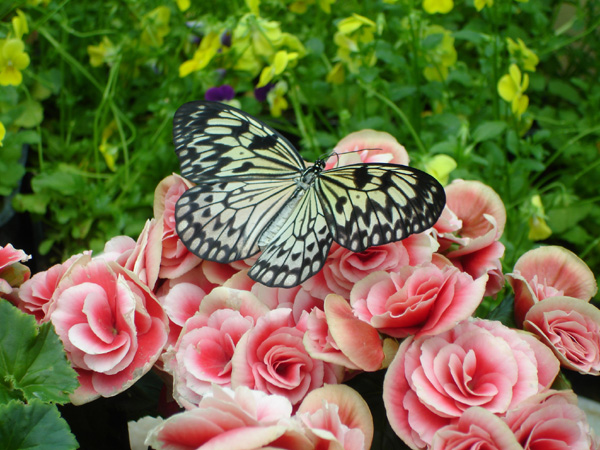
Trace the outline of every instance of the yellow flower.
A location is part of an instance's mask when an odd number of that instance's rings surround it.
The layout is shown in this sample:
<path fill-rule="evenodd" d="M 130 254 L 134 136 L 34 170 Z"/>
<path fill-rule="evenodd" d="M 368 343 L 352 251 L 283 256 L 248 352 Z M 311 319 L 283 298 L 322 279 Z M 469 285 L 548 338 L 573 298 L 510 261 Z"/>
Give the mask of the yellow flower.
<path fill-rule="evenodd" d="M 531 199 L 531 203 L 533 207 L 533 211 L 532 215 L 529 219 L 529 228 L 528 239 L 535 241 L 547 239 L 552 233 L 552 231 L 545 221 L 545 213 L 541 198 L 539 195 L 534 195 Z"/>
<path fill-rule="evenodd" d="M 141 36 L 141 42 L 146 45 L 158 47 L 162 45 L 164 41 L 164 37 L 170 32 L 169 22 L 170 18 L 170 9 L 165 6 L 159 6 L 143 16 L 142 21 L 143 30 Z"/>
<path fill-rule="evenodd" d="M 454 39 L 449 30 L 437 25 L 432 25 L 425 30 L 424 37 L 431 35 L 439 34 L 443 35 L 442 39 L 436 47 L 429 49 L 425 55 L 425 58 L 428 64 L 423 70 L 423 74 L 428 81 L 442 81 L 447 78 L 449 70 L 457 61 L 457 53 L 454 47 Z"/>
<path fill-rule="evenodd" d="M 14 38 L 10 39 L 0 40 L 0 85 L 6 86 L 11 85 L 18 86 L 22 81 L 22 76 L 21 71 L 25 69 L 30 63 L 30 59 L 28 54 L 24 52 L 24 44 L 21 39 Z"/>
<path fill-rule="evenodd" d="M 245 0 L 246 4 L 250 10 L 251 13 L 257 16 L 261 15 L 259 14 L 260 0 Z"/>
<path fill-rule="evenodd" d="M 279 50 L 274 56 L 272 64 L 263 68 L 260 77 L 258 85 L 255 87 L 259 88 L 266 85 L 272 80 L 274 76 L 279 75 L 285 70 L 289 63 L 297 59 L 298 57 L 298 53 L 294 52 L 289 53 L 284 50 Z"/>
<path fill-rule="evenodd" d="M 423 0 L 423 8 L 427 13 L 431 14 L 438 13 L 445 14 L 449 12 L 453 9 L 453 0 Z"/>
<path fill-rule="evenodd" d="M 118 146 L 108 143 L 109 139 L 112 135 L 116 129 L 116 122 L 113 120 L 105 127 L 102 133 L 101 143 L 99 146 L 99 150 L 101 154 L 102 154 L 109 169 L 114 172 L 116 169 L 116 158 L 118 155 Z"/>
<path fill-rule="evenodd" d="M 280 117 L 283 110 L 287 109 L 288 103 L 284 96 L 288 89 L 287 83 L 284 81 L 279 81 L 272 90 L 271 89 L 267 95 L 267 100 L 269 104 L 272 117 Z"/>
<path fill-rule="evenodd" d="M 176 1 L 178 8 L 181 12 L 185 12 L 186 11 L 190 8 L 191 4 L 191 0 L 176 0 Z"/>
<path fill-rule="evenodd" d="M 512 64 L 509 68 L 509 73 L 505 75 L 499 80 L 497 88 L 500 96 L 506 101 L 511 103 L 511 110 L 519 119 L 524 112 L 525 112 L 528 106 L 529 99 L 524 93 L 528 86 L 529 78 L 527 74 L 522 75 L 521 72 L 516 64 Z"/>
<path fill-rule="evenodd" d="M 16 10 L 17 15 L 12 18 L 13 29 L 17 38 L 21 39 L 23 35 L 29 32 L 28 23 L 25 14 L 19 9 Z"/>
<path fill-rule="evenodd" d="M 507 38 L 507 45 L 509 53 L 514 57 L 520 62 L 522 63 L 523 69 L 529 71 L 534 72 L 539 61 L 538 56 L 530 49 L 526 46 L 522 39 L 518 38 L 516 42 L 510 38 Z"/>
<path fill-rule="evenodd" d="M 332 68 L 327 75 L 326 80 L 328 83 L 337 84 L 343 84 L 345 78 L 344 67 L 342 62 L 337 62 Z"/>
<path fill-rule="evenodd" d="M 297 14 L 303 14 L 306 12 L 308 5 L 312 4 L 316 1 L 314 0 L 298 0 L 293 2 L 293 3 L 289 5 L 289 10 Z"/>
<path fill-rule="evenodd" d="M 347 64 L 350 72 L 356 73 L 361 65 L 365 64 L 371 66 L 375 64 L 377 59 L 374 50 L 367 51 L 364 55 L 353 55 L 353 53 L 359 53 L 362 46 L 370 43 L 374 41 L 374 34 L 377 28 L 376 23 L 366 17 L 356 14 L 351 15 L 353 16 L 342 19 L 338 24 L 338 30 L 334 36 L 334 41 L 338 48 L 336 55 L 337 59 L 342 61 Z"/>
<path fill-rule="evenodd" d="M 0 120 L 0 146 L 3 146 L 3 140 L 6 134 L 6 130 L 4 125 Z"/>
<path fill-rule="evenodd" d="M 376 26 L 375 22 L 363 16 L 353 13 L 352 16 L 341 20 L 338 24 L 338 28 L 339 32 L 345 35 L 349 35 L 362 28 L 362 29 L 366 31 L 370 37 L 366 41 L 365 38 L 361 39 L 362 42 L 368 42 L 373 40 L 372 31 L 375 30 Z"/>
<path fill-rule="evenodd" d="M 88 45 L 87 50 L 90 60 L 90 66 L 97 67 L 101 65 L 105 62 L 110 65 L 114 60 L 114 56 L 116 55 L 116 50 L 113 44 L 108 37 L 104 36 L 100 44 L 96 45 Z"/>
<path fill-rule="evenodd" d="M 181 64 L 179 68 L 179 76 L 184 77 L 195 71 L 199 71 L 206 67 L 215 55 L 221 46 L 219 34 L 215 32 L 211 32 L 204 36 L 198 48 L 195 52 L 192 59 Z"/>
<path fill-rule="evenodd" d="M 326 13 L 329 14 L 331 13 L 331 4 L 335 3 L 337 1 L 335 0 L 318 0 L 319 7 Z"/>
<path fill-rule="evenodd" d="M 493 6 L 494 2 L 494 0 L 474 0 L 474 5 L 477 10 L 477 11 L 481 11 L 486 5 L 488 8 Z"/>
<path fill-rule="evenodd" d="M 443 154 L 438 154 L 429 160 L 425 165 L 425 171 L 437 179 L 442 185 L 446 185 L 449 179 L 449 175 L 457 166 L 456 161 L 451 157 L 447 155 Z"/>

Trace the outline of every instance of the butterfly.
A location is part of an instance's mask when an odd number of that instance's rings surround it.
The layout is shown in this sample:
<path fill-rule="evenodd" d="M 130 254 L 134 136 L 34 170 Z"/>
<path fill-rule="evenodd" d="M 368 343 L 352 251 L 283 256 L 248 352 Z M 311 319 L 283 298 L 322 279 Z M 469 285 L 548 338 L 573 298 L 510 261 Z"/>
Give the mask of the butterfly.
<path fill-rule="evenodd" d="M 353 164 L 324 170 L 325 160 L 320 159 L 308 167 L 298 152 L 287 139 L 264 123 L 236 108 L 215 102 L 196 101 L 182 105 L 175 114 L 173 131 L 175 150 L 180 162 L 182 176 L 196 185 L 185 192 L 177 202 L 175 210 L 176 230 L 184 245 L 201 259 L 225 263 L 245 259 L 262 252 L 248 272 L 250 278 L 267 286 L 288 288 L 296 286 L 321 270 L 333 241 L 354 252 L 400 240 L 429 228 L 437 221 L 445 204 L 444 188 L 431 176 L 411 167 L 386 163 Z"/>

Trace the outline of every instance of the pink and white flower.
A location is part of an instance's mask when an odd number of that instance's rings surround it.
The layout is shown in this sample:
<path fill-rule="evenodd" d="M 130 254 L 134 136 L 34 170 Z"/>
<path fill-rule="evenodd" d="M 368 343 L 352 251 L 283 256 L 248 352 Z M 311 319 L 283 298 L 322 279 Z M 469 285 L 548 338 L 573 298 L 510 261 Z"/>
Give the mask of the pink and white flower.
<path fill-rule="evenodd" d="M 25 262 L 31 258 L 31 256 L 26 254 L 23 250 L 18 250 L 13 247 L 12 244 L 8 244 L 4 247 L 0 246 L 0 298 L 4 297 L 12 293 L 14 287 L 17 287 L 30 278 L 30 269 L 19 262 Z"/>
<path fill-rule="evenodd" d="M 462 322 L 449 331 L 433 336 L 426 336 L 417 339 L 410 337 L 403 341 L 385 376 L 383 394 L 387 415 L 393 430 L 412 448 L 422 448 L 432 444 L 434 435 L 440 428 L 457 422 L 463 413 L 472 406 L 478 406 L 501 416 L 525 399 L 549 388 L 559 371 L 559 363 L 550 350 L 530 334 L 510 329 L 498 322 L 475 319 Z"/>
<path fill-rule="evenodd" d="M 548 297 L 555 296 L 565 296 L 578 298 L 586 302 L 590 301 L 597 291 L 597 284 L 593 273 L 581 259 L 571 252 L 561 246 L 544 246 L 527 252 L 518 259 L 512 273 L 506 275 L 515 293 L 515 317 L 518 324 L 522 323 L 528 310 L 538 302 Z"/>
<path fill-rule="evenodd" d="M 300 403 L 307 393 L 327 383 L 332 384 L 338 383 L 341 376 L 341 368 L 310 357 L 302 342 L 305 330 L 301 324 L 296 325 L 290 309 L 280 308 L 269 312 L 258 320 L 256 326 L 243 336 L 237 344 L 232 360 L 231 387 L 245 386 L 272 394 L 286 396 L 294 406 Z"/>
<path fill-rule="evenodd" d="M 493 189 L 478 181 L 456 180 L 445 188 L 446 194 L 446 208 L 451 210 L 454 215 L 442 214 L 442 219 L 433 227 L 438 231 L 439 252 L 446 256 L 458 268 L 468 273 L 475 279 L 486 273 L 489 275 L 485 296 L 495 295 L 505 285 L 500 260 L 504 253 L 504 246 L 498 241 L 502 235 L 506 221 L 506 211 L 502 200 Z M 459 222 L 460 229 L 452 231 Z"/>
<path fill-rule="evenodd" d="M 595 435 L 589 425 L 585 414 L 577 405 L 577 396 L 571 391 L 557 391 L 549 390 L 526 399 L 505 415 L 504 420 L 511 429 L 524 450 L 549 449 L 589 450 L 596 448 L 595 441 Z"/>
<path fill-rule="evenodd" d="M 167 338 L 168 329 L 166 316 L 153 294 L 136 276 L 116 263 L 89 259 L 84 256 L 69 268 L 60 281 L 53 296 L 50 312 L 50 318 L 59 337 L 62 341 L 69 359 L 78 374 L 79 387 L 71 397 L 73 404 L 83 404 L 101 396 L 109 397 L 124 391 L 149 370 L 158 358 Z"/>
<path fill-rule="evenodd" d="M 435 334 L 448 330 L 461 321 L 469 317 L 479 305 L 483 297 L 487 280 L 487 273 L 475 280 L 467 273 L 462 272 L 453 266 L 444 266 L 440 268 L 433 264 L 427 264 L 417 267 L 405 266 L 397 272 L 374 272 L 355 284 L 350 294 L 351 304 L 355 315 L 381 332 L 393 337 L 402 338 L 412 335 L 416 337 Z"/>
<path fill-rule="evenodd" d="M 565 368 L 577 371 L 583 374 L 600 375 L 600 310 L 591 304 L 576 298 L 562 296 L 558 297 L 549 297 L 538 302 L 531 307 L 525 317 L 524 328 L 540 337 L 541 341 L 550 347 Z"/>

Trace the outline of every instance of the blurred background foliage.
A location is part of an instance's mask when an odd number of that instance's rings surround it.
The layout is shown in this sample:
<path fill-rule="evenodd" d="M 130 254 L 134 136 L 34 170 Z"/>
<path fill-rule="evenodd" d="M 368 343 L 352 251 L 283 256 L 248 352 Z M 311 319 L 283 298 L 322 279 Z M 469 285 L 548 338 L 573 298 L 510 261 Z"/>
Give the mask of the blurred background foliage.
<path fill-rule="evenodd" d="M 585 260 L 596 274 L 600 273 L 600 90 L 599 81 L 600 3 L 592 1 L 506 0 L 333 0 L 115 1 L 32 0 L 3 2 L 0 8 L 0 193 L 3 197 L 0 225 L 26 235 L 22 249 L 42 256 L 48 266 L 85 249 L 101 250 L 108 239 L 121 233 L 136 237 L 149 217 L 156 183 L 179 168 L 171 140 L 172 115 L 183 102 L 204 98 L 225 101 L 263 119 L 293 141 L 308 160 L 330 152 L 338 140 L 349 133 L 366 127 L 390 132 L 407 148 L 414 166 L 425 169 L 446 183 L 458 178 L 481 180 L 495 189 L 506 204 L 508 219 L 503 241 L 507 248 L 504 263 L 508 272 L 520 254 L 541 243 L 565 245 Z M 15 214 L 33 223 L 33 228 L 15 226 Z"/>

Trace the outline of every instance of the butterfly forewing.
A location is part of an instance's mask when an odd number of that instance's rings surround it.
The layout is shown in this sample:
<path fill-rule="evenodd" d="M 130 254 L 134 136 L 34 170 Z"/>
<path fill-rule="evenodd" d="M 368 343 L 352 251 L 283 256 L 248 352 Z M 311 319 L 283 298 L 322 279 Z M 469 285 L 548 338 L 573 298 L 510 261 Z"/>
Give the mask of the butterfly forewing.
<path fill-rule="evenodd" d="M 278 231 L 261 254 L 248 273 L 251 278 L 268 286 L 289 288 L 299 284 L 321 270 L 329 252 L 332 241 L 332 237 L 327 224 L 322 205 L 315 190 L 310 187 L 304 194 L 289 216 L 285 220 Z"/>
<path fill-rule="evenodd" d="M 303 160 L 291 144 L 277 132 L 251 116 L 237 109 L 219 103 L 198 101 L 184 104 L 177 111 L 174 118 L 174 126 L 173 130 L 175 149 L 180 161 L 182 176 L 195 183 L 219 179 L 252 180 L 259 178 L 268 178 L 284 176 L 288 174 L 299 174 L 305 167 Z"/>
<path fill-rule="evenodd" d="M 421 171 L 409 167 L 391 164 L 355 164 L 341 167 L 322 172 L 316 181 L 316 189 L 334 240 L 342 246 L 356 252 L 360 252 L 370 247 L 404 239 L 411 234 L 421 232 L 431 227 L 437 220 L 445 204 L 445 196 L 443 188 L 433 177 Z"/>
<path fill-rule="evenodd" d="M 180 198 L 175 208 L 176 228 L 179 236 L 188 249 L 201 258 L 224 263 L 247 258 L 259 251 L 258 240 L 269 223 L 287 203 L 297 187 L 292 179 L 282 177 L 270 180 L 239 181 L 202 183 L 185 192 Z"/>

